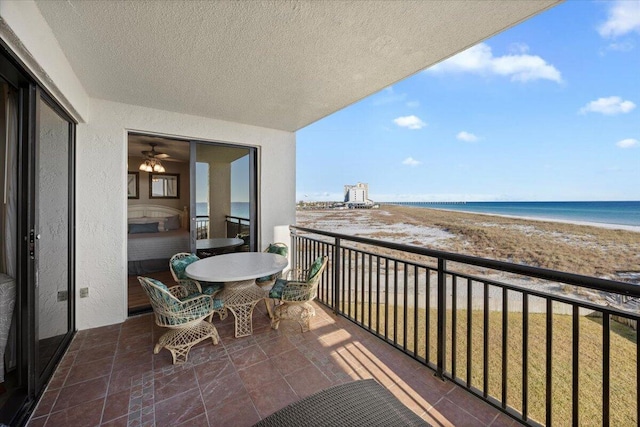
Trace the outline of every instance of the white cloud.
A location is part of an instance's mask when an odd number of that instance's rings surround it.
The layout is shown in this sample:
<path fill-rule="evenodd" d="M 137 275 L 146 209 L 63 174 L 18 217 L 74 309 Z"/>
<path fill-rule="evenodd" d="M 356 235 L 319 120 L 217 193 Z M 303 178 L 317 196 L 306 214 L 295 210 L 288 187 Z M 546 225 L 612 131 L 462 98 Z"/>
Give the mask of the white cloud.
<path fill-rule="evenodd" d="M 420 165 L 422 162 L 419 161 L 412 158 L 413 157 L 409 157 L 404 160 L 403 160 L 402 164 L 414 167 Z"/>
<path fill-rule="evenodd" d="M 407 107 L 414 108 L 416 108 L 420 106 L 420 102 L 418 101 L 410 101 L 406 103 Z"/>
<path fill-rule="evenodd" d="M 616 145 L 620 148 L 630 148 L 635 147 L 640 145 L 640 141 L 636 139 L 632 138 L 628 138 L 617 142 Z"/>
<path fill-rule="evenodd" d="M 540 57 L 523 53 L 506 55 L 497 57 L 493 55 L 491 47 L 484 43 L 480 43 L 452 57 L 445 61 L 435 65 L 425 71 L 434 73 L 457 72 L 469 72 L 483 75 L 492 74 L 508 77 L 513 81 L 525 82 L 544 79 L 562 83 L 561 72 Z"/>
<path fill-rule="evenodd" d="M 640 33 L 640 2 L 632 0 L 618 0 L 609 8 L 607 21 L 597 28 L 600 35 L 606 38 L 613 38 L 624 35 L 631 32 L 635 32 Z"/>
<path fill-rule="evenodd" d="M 478 136 L 475 135 L 471 133 L 464 131 L 460 131 L 456 136 L 457 139 L 462 141 L 469 142 L 475 142 L 479 140 Z"/>
<path fill-rule="evenodd" d="M 399 117 L 393 120 L 395 124 L 401 127 L 405 127 L 409 129 L 415 130 L 420 129 L 428 125 L 414 114 L 409 116 L 405 116 Z"/>
<path fill-rule="evenodd" d="M 623 101 L 619 96 L 611 96 L 604 98 L 600 98 L 587 104 L 579 110 L 579 114 L 585 114 L 589 112 L 594 112 L 606 115 L 614 115 L 623 113 L 627 113 L 633 110 L 636 106 L 632 101 L 626 100 Z"/>

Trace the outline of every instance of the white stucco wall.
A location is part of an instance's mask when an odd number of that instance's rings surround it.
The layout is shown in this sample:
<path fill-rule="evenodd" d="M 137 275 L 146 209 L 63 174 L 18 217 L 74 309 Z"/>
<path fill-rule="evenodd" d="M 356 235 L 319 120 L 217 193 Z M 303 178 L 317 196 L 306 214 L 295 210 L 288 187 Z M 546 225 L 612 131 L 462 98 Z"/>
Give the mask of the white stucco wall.
<path fill-rule="evenodd" d="M 89 287 L 89 298 L 76 299 L 76 322 L 78 330 L 121 322 L 127 318 L 126 299 L 127 278 L 126 241 L 127 130 L 131 130 L 199 140 L 225 142 L 259 147 L 259 195 L 260 247 L 274 240 L 275 227 L 295 223 L 295 133 L 286 132 L 199 117 L 94 99 L 90 99 L 90 121 L 77 127 L 76 234 L 76 288 Z"/>
<path fill-rule="evenodd" d="M 79 330 L 121 322 L 127 318 L 126 297 L 126 227 L 127 131 L 132 130 L 259 147 L 259 193 L 260 249 L 274 240 L 274 230 L 295 222 L 295 137 L 294 133 L 116 103 L 90 98 L 74 73 L 45 20 L 32 0 L 1 0 L 0 5 L 0 36 L 41 82 L 80 124 L 77 129 L 76 188 L 76 325 Z M 79 288 L 89 287 L 89 298 L 79 298 Z"/>

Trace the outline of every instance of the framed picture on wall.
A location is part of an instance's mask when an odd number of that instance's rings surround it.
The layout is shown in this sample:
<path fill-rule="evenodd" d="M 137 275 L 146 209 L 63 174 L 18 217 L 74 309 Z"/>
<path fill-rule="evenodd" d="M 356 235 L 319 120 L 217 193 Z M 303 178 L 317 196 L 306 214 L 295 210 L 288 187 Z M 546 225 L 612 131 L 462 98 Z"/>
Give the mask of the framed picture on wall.
<path fill-rule="evenodd" d="M 161 173 L 150 173 L 149 186 L 149 198 L 174 199 L 178 199 L 180 195 L 179 194 L 180 181 L 179 180 L 179 174 Z"/>
<path fill-rule="evenodd" d="M 127 183 L 128 195 L 128 199 L 139 199 L 139 172 L 128 172 L 128 179 Z"/>

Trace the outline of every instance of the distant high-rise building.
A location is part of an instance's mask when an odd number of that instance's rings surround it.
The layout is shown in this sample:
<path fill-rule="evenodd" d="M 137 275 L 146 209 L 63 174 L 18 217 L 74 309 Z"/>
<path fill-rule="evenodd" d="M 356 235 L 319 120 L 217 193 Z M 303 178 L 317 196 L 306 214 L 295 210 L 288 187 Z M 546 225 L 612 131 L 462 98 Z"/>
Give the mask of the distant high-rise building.
<path fill-rule="evenodd" d="M 372 205 L 373 203 L 368 197 L 368 184 L 364 183 L 358 183 L 355 185 L 344 185 L 344 202 L 348 204 L 355 205 Z"/>

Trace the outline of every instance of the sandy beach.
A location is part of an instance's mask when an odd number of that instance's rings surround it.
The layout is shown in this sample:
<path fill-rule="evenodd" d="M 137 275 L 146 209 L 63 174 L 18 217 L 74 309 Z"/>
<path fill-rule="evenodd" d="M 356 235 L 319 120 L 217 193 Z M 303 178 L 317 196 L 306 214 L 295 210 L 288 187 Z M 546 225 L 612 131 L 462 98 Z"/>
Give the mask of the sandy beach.
<path fill-rule="evenodd" d="M 379 209 L 359 210 L 306 210 L 297 212 L 297 225 L 311 228 L 452 252 L 603 278 L 640 284 L 640 227 L 620 226 L 606 224 L 553 221 L 505 216 L 399 206 L 384 206 Z M 526 286 L 532 286 L 526 279 L 509 277 L 504 274 L 493 274 L 490 279 Z M 535 286 L 553 293 L 572 293 L 565 285 L 536 283 Z M 578 298 L 603 303 L 605 297 L 598 293 L 580 289 Z"/>
<path fill-rule="evenodd" d="M 469 255 L 627 282 L 640 284 L 640 227 L 617 226 L 605 224 L 588 224 L 563 221 L 545 221 L 536 219 L 400 206 L 384 206 L 378 209 L 334 210 L 305 210 L 297 212 L 297 225 L 310 228 Z M 636 311 L 638 307 L 614 295 L 566 285 L 530 279 L 505 273 L 473 270 L 473 267 L 456 267 L 456 269 L 487 279 L 564 296 L 573 299 L 616 306 L 624 310 Z M 500 310 L 498 288 L 490 288 L 491 310 Z M 510 311 L 521 311 L 521 295 L 516 293 L 510 302 Z M 546 310 L 544 300 L 530 302 L 530 312 L 542 312 Z M 564 304 L 553 309 L 557 314 L 570 314 L 571 306 Z M 458 292 L 459 305 L 463 306 L 466 299 L 466 289 L 463 285 Z M 420 256 L 404 253 L 399 257 L 412 261 L 421 261 Z M 424 276 L 418 279 L 418 291 L 421 295 L 426 287 Z M 482 288 L 479 282 L 474 285 L 474 297 L 482 296 Z M 413 278 L 410 271 L 408 294 L 413 294 Z M 480 304 L 482 299 L 474 298 L 474 306 Z M 381 250 L 382 255 L 392 255 L 391 251 Z M 398 288 L 389 295 L 405 292 Z M 405 272 L 399 271 L 400 283 Z M 375 294 L 364 298 L 378 298 Z M 435 294 L 430 300 L 435 302 Z"/>

